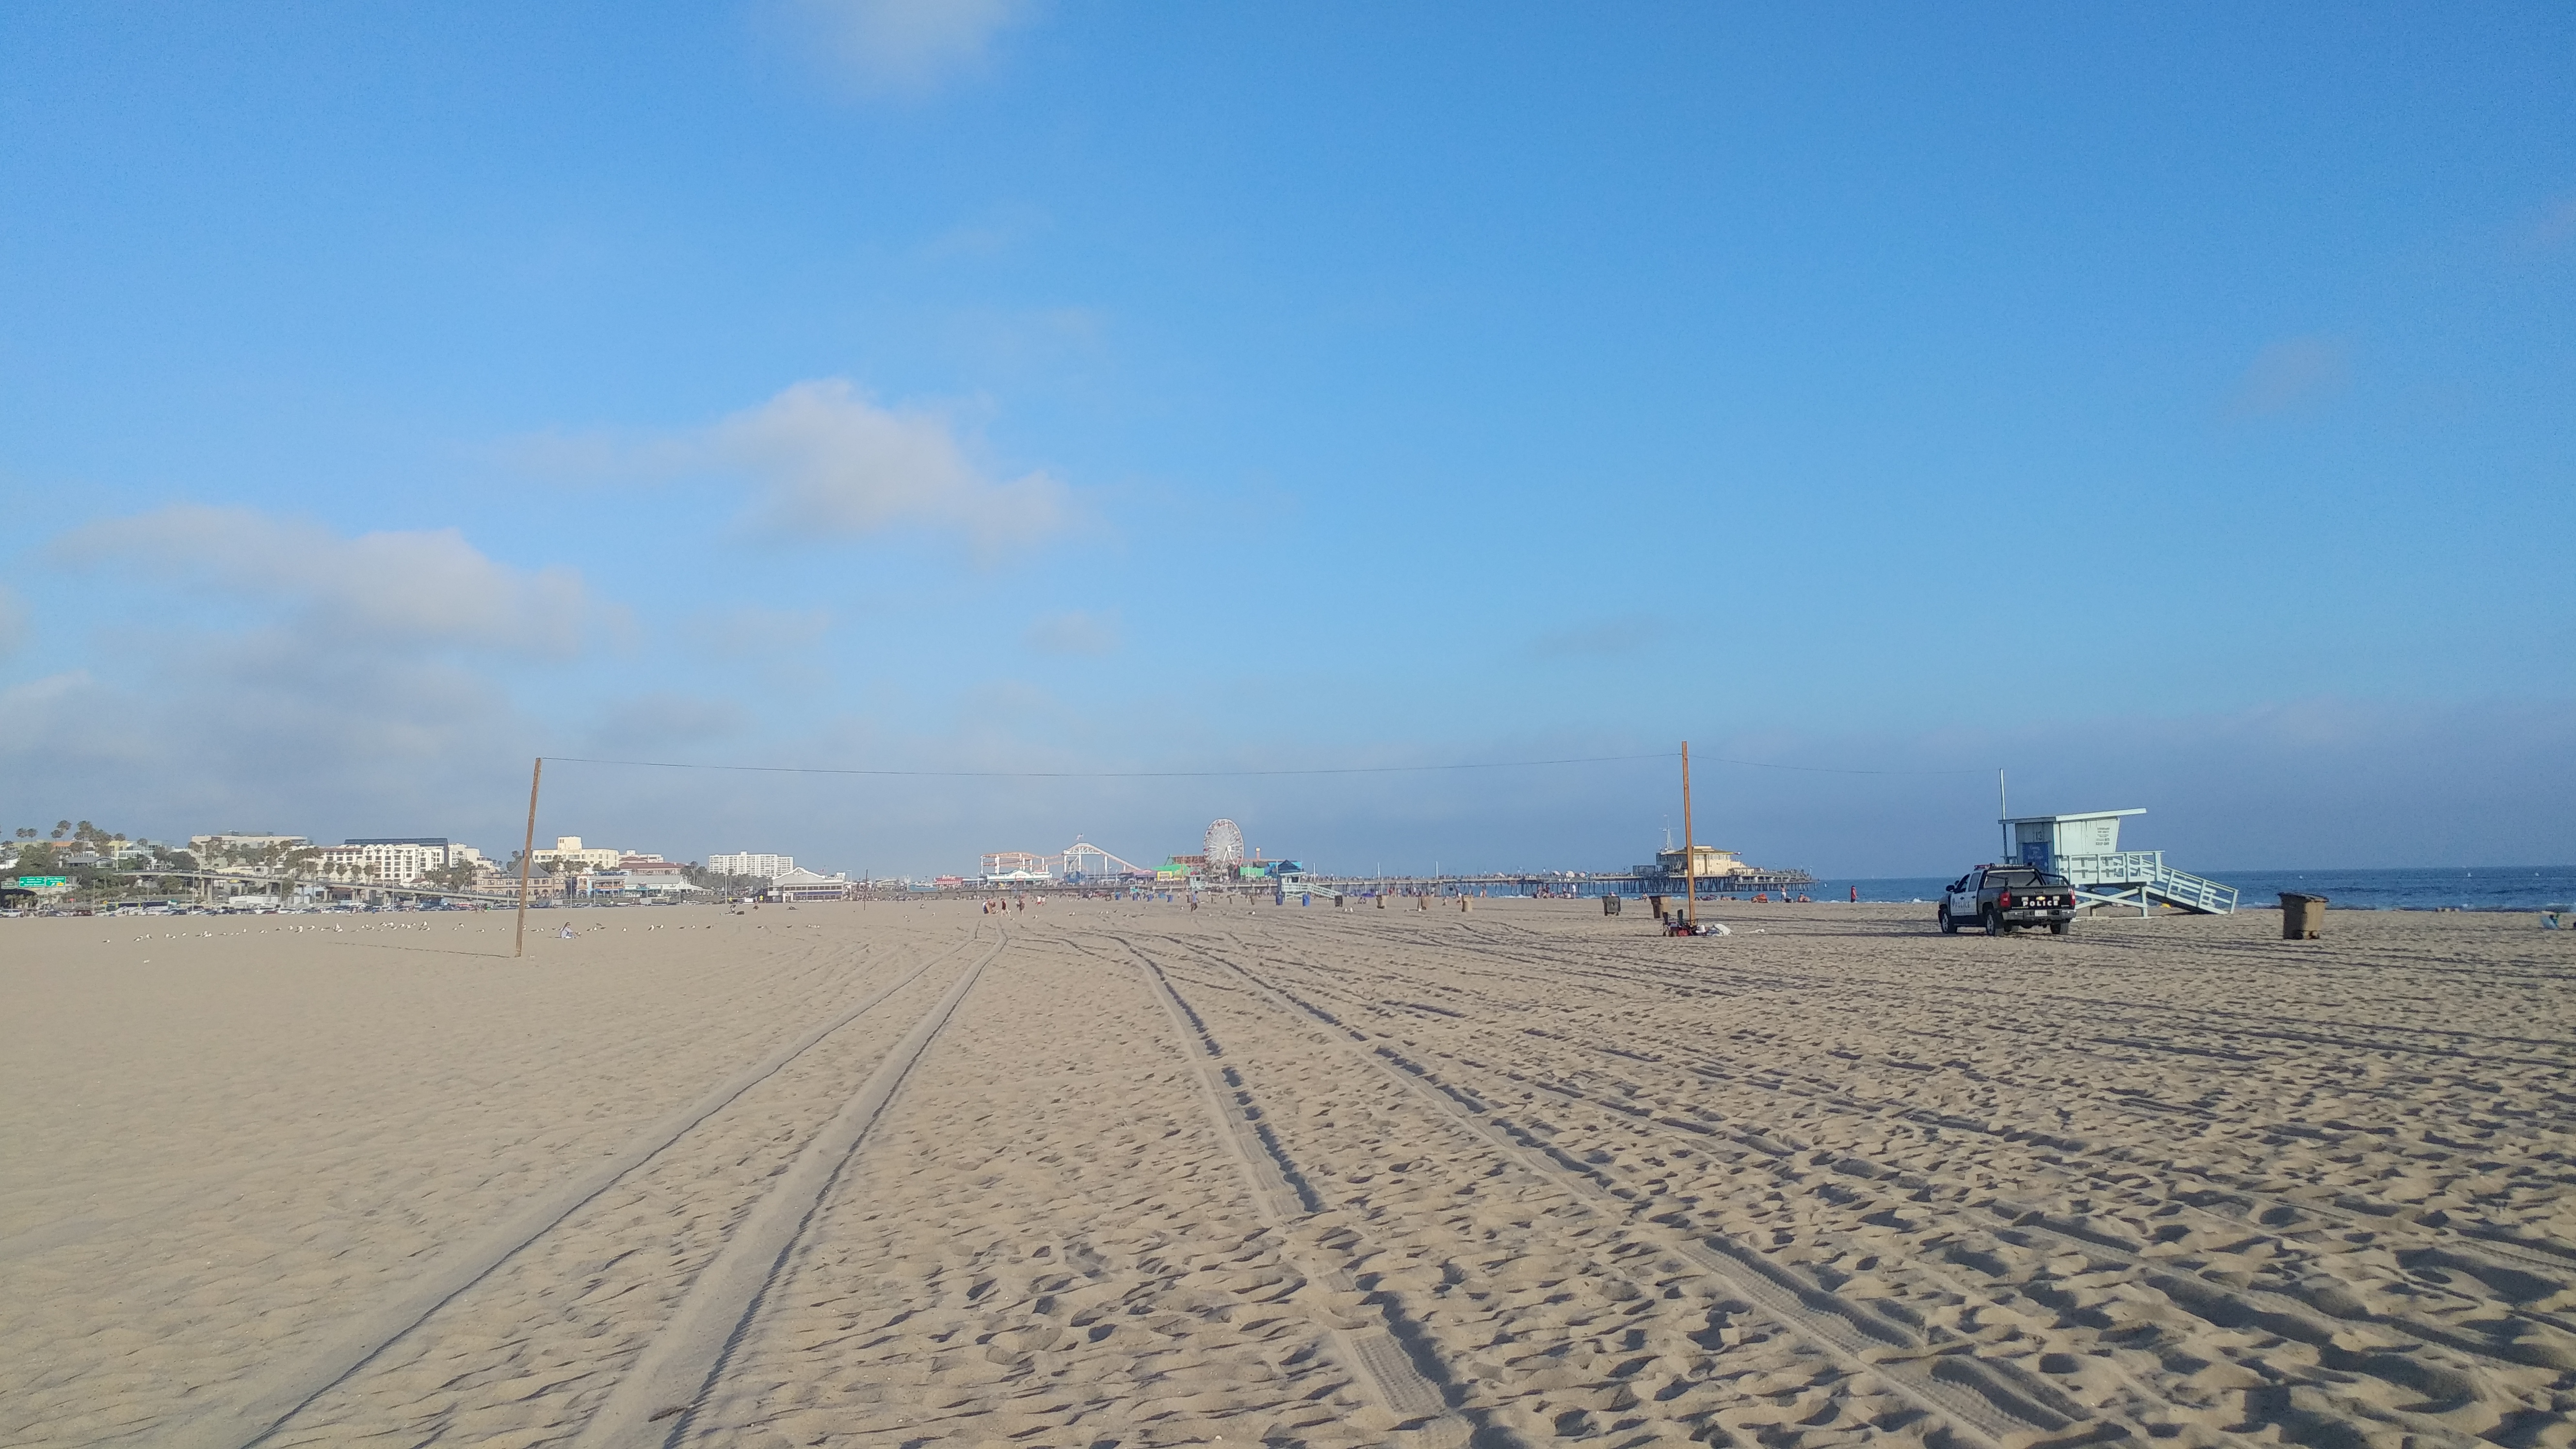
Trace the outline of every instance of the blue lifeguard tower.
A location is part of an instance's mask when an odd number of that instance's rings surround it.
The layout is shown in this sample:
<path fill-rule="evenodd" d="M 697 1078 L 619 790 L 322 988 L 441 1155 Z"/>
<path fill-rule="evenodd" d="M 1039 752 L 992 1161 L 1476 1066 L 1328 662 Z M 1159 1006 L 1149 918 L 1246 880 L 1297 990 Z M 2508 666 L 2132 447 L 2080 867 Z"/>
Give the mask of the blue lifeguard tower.
<path fill-rule="evenodd" d="M 2236 908 L 2237 888 L 2167 867 L 2161 851 L 2120 851 L 2119 832 L 2121 819 L 2146 813 L 2143 808 L 2001 819 L 2005 857 L 2060 874 L 2077 889 L 2078 899 L 2092 905 L 2133 906 L 2149 916 L 2159 904 L 2199 914 L 2229 914 Z"/>

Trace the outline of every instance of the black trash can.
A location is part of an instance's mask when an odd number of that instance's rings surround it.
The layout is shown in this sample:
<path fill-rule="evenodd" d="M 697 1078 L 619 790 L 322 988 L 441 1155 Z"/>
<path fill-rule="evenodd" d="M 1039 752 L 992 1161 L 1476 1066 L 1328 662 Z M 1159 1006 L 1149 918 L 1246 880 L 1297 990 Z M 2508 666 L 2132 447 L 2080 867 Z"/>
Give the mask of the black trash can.
<path fill-rule="evenodd" d="M 1621 914 L 1622 906 L 1622 898 L 1614 893 L 1602 897 L 1603 908 L 1605 916 L 1615 916 Z"/>
<path fill-rule="evenodd" d="M 2320 940 L 2328 898 L 2319 895 L 2285 892 L 2280 894 L 2283 940 Z"/>

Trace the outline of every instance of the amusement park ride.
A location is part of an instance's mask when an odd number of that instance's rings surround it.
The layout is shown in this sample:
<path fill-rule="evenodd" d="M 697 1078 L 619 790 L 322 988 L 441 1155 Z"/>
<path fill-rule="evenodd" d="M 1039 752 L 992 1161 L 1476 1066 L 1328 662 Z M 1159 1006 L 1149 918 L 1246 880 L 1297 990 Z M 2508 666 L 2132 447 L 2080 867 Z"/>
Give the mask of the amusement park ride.
<path fill-rule="evenodd" d="M 1152 878 L 1152 869 L 1139 867 L 1077 836 L 1072 844 L 1051 855 L 1011 851 L 986 853 L 982 858 L 980 875 L 984 885 L 1025 886 L 1114 881 L 1124 877 Z"/>
<path fill-rule="evenodd" d="M 1030 852 L 990 852 L 981 857 L 981 883 L 986 886 L 1094 885 L 1179 879 L 1207 882 L 1228 881 L 1246 877 L 1273 878 L 1282 866 L 1294 871 L 1296 863 L 1247 861 L 1247 846 L 1239 824 L 1221 817 L 1206 827 L 1200 854 L 1172 857 L 1160 868 L 1138 866 L 1078 836 L 1074 843 L 1049 856 Z"/>

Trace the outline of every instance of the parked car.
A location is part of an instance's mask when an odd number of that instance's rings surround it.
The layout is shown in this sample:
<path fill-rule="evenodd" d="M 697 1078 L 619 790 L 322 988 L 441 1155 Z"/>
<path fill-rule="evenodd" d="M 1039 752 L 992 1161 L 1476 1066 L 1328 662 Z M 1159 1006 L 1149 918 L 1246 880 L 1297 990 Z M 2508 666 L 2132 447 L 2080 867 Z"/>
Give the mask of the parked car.
<path fill-rule="evenodd" d="M 1955 934 L 1963 925 L 1981 925 L 1989 935 L 2000 935 L 2020 927 L 2046 925 L 2052 934 L 2067 935 L 2075 919 L 2077 904 L 2074 887 L 2061 876 L 2022 863 L 1990 863 L 1976 867 L 1948 887 L 1935 916 L 1943 932 Z"/>

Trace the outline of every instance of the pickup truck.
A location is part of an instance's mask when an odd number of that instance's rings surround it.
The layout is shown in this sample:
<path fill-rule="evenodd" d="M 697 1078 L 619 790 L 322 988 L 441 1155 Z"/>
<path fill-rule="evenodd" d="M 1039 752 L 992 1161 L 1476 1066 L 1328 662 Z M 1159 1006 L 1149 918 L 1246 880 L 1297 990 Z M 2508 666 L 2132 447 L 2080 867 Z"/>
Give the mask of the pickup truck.
<path fill-rule="evenodd" d="M 2024 926 L 2046 925 L 2053 934 L 2068 934 L 2078 909 L 2073 886 L 2062 877 L 2023 863 L 1989 863 L 1976 867 L 1948 887 L 1936 915 L 1942 932 L 1954 934 L 1964 925 L 1981 925 L 1989 935 L 1999 935 Z"/>

